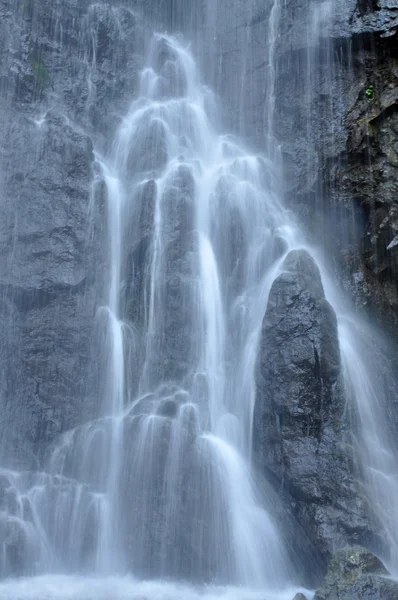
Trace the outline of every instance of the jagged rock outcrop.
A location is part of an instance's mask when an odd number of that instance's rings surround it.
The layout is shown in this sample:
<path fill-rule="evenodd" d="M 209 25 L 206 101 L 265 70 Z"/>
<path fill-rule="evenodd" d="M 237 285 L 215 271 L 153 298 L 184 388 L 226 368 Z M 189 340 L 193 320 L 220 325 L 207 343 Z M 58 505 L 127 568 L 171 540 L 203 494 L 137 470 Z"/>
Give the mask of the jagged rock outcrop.
<path fill-rule="evenodd" d="M 341 549 L 335 553 L 330 563 L 326 577 L 321 587 L 314 596 L 314 600 L 343 600 L 347 599 L 364 600 L 395 600 L 398 596 L 398 583 L 388 578 L 388 572 L 378 558 L 363 548 L 359 547 Z"/>
<path fill-rule="evenodd" d="M 371 536 L 363 501 L 356 486 L 349 448 L 349 426 L 344 414 L 346 410 L 340 375 L 340 354 L 336 318 L 333 310 L 325 298 L 319 271 L 314 261 L 306 251 L 292 251 L 286 258 L 279 275 L 272 286 L 262 328 L 257 375 L 257 394 L 255 406 L 253 431 L 255 456 L 258 462 L 271 476 L 278 491 L 285 494 L 295 517 L 316 549 L 326 559 L 335 548 L 351 543 L 368 541 Z"/>
<path fill-rule="evenodd" d="M 312 11 L 313 21 L 308 26 L 311 42 L 301 49 L 287 44 L 294 34 L 287 28 L 283 30 L 280 42 L 277 119 L 276 136 L 282 140 L 286 169 L 286 199 L 300 209 L 303 221 L 315 239 L 325 240 L 335 261 L 337 273 L 344 273 L 343 284 L 356 303 L 378 319 L 382 326 L 394 332 L 398 323 L 398 289 L 396 283 L 397 253 L 396 238 L 398 225 L 395 184 L 397 164 L 395 141 L 397 125 L 398 87 L 398 65 L 394 50 L 397 43 L 398 8 L 394 3 L 381 1 L 371 2 L 348 2 L 345 11 L 329 2 L 319 5 L 318 15 Z M 296 65 L 295 78 L 290 77 L 292 63 Z"/>
<path fill-rule="evenodd" d="M 362 273 L 363 278 L 353 277 L 354 289 L 361 301 L 366 304 L 380 317 L 384 314 L 384 324 L 395 330 L 397 323 L 398 301 L 396 276 L 398 260 L 398 206 L 396 196 L 397 187 L 398 161 L 396 138 L 398 127 L 398 61 L 394 54 L 397 36 L 394 31 L 385 38 L 386 29 L 371 36 L 362 34 L 363 47 L 354 50 L 355 77 L 363 86 L 344 117 L 348 135 L 345 155 L 337 154 L 327 165 L 324 178 L 328 185 L 333 187 L 336 201 L 349 199 L 362 207 L 364 218 L 363 237 L 344 254 L 345 264 L 358 266 L 354 271 Z"/>

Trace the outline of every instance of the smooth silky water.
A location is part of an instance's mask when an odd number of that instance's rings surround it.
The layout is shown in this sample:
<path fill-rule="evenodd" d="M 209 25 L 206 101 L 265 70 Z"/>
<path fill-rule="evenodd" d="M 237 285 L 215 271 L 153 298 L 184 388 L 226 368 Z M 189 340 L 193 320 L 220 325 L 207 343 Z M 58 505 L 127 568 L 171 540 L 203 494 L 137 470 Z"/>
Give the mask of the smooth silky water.
<path fill-rule="evenodd" d="M 35 573 L 80 573 L 79 578 L 43 576 L 0 585 L 0 597 L 46 598 L 163 596 L 235 595 L 234 586 L 249 597 L 273 598 L 294 596 L 294 572 L 275 520 L 271 515 L 267 490 L 257 486 L 250 469 L 252 411 L 254 403 L 254 373 L 257 340 L 270 287 L 293 233 L 277 194 L 277 173 L 269 159 L 249 154 L 234 138 L 218 134 L 214 97 L 200 82 L 194 61 L 184 44 L 170 37 L 155 34 L 141 80 L 141 90 L 121 124 L 108 156 L 95 156 L 107 189 L 109 266 L 107 305 L 100 308 L 96 317 L 100 351 L 102 402 L 99 418 L 64 434 L 52 451 L 46 473 L 1 472 L 7 483 L 8 528 L 14 518 L 26 536 L 24 561 Z M 142 584 L 139 580 L 191 581 L 202 588 L 188 590 L 175 584 Z M 3 545 L 3 571 L 13 564 Z"/>
<path fill-rule="evenodd" d="M 141 91 L 122 120 L 108 155 L 96 154 L 97 166 L 107 190 L 108 266 L 106 272 L 107 302 L 96 315 L 100 388 L 102 393 L 98 418 L 64 434 L 52 450 L 45 473 L 0 472 L 6 495 L 1 527 L 6 527 L 6 538 L 0 549 L 1 568 L 5 576 L 18 558 L 7 552 L 7 536 L 24 535 L 23 572 L 36 576 L 0 583 L 0 598 L 14 600 L 168 598 L 293 599 L 301 581 L 274 510 L 275 493 L 251 471 L 252 423 L 255 395 L 255 372 L 258 343 L 270 289 L 291 249 L 304 249 L 312 254 L 320 267 L 327 296 L 337 312 L 348 396 L 354 401 L 364 433 L 358 442 L 364 481 L 380 511 L 388 535 L 393 557 L 396 546 L 396 511 L 389 504 L 396 482 L 394 454 L 384 445 L 377 398 L 379 391 L 356 331 L 362 326 L 341 308 L 342 303 L 325 268 L 303 238 L 292 217 L 280 202 L 280 163 L 271 128 L 265 156 L 250 154 L 237 139 L 220 133 L 216 99 L 201 82 L 194 60 L 183 40 L 155 34 L 141 78 Z M 269 126 L 273 120 L 274 82 L 265 109 Z M 271 18 L 274 44 L 280 7 L 276 1 Z"/>

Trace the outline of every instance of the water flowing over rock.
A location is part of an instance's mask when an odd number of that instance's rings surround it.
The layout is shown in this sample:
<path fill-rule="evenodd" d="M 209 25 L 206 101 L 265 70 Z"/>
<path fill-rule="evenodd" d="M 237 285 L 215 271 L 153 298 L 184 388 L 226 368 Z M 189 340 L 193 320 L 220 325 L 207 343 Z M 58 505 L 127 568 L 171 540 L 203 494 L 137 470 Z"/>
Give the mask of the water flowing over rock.
<path fill-rule="evenodd" d="M 88 209 L 107 220 L 103 238 L 109 253 L 104 255 L 105 277 L 100 279 L 99 294 L 105 304 L 98 306 L 92 329 L 98 347 L 96 365 L 98 398 L 92 419 L 64 432 L 48 450 L 45 474 L 24 475 L 4 470 L 8 490 L 13 489 L 20 509 L 5 508 L 5 523 L 14 517 L 22 532 L 30 531 L 30 545 L 26 541 L 17 556 L 36 556 L 30 564 L 27 557 L 14 566 L 14 544 L 22 544 L 17 534 L 5 537 L 3 574 L 61 568 L 71 571 L 123 572 L 126 568 L 142 578 L 172 577 L 189 581 L 235 583 L 274 588 L 280 586 L 280 572 L 293 573 L 277 529 L 267 510 L 267 498 L 252 481 L 247 460 L 250 449 L 250 402 L 239 403 L 242 392 L 249 398 L 254 362 L 231 383 L 243 361 L 241 354 L 251 341 L 256 323 L 250 310 L 243 314 L 238 304 L 254 305 L 256 318 L 263 313 L 256 264 L 267 268 L 275 256 L 267 257 L 260 242 L 282 219 L 283 211 L 269 186 L 263 187 L 264 174 L 272 177 L 272 164 L 246 153 L 234 139 L 218 134 L 213 123 L 210 92 L 201 85 L 192 56 L 175 38 L 154 34 L 140 78 L 140 90 L 119 127 L 107 153 L 90 154 L 94 176 Z M 237 230 L 243 238 L 239 255 L 224 261 L 224 248 L 217 240 L 235 238 Z M 102 34 L 95 56 L 107 51 L 108 29 L 99 28 L 104 11 L 97 9 L 93 22 Z M 237 335 L 241 338 L 237 353 L 228 340 Z M 247 218 L 254 212 L 257 216 L 254 230 Z M 48 114 L 40 128 L 49 127 Z"/>
<path fill-rule="evenodd" d="M 394 327 L 396 244 L 394 197 L 396 70 L 393 54 L 398 13 L 392 2 L 286 0 L 156 1 L 0 0 L 0 383 L 0 600 L 146 598 L 289 600 L 312 596 L 303 586 L 318 587 L 332 555 L 328 576 L 315 598 L 331 600 L 347 593 L 368 599 L 370 591 L 390 600 L 397 589 L 372 553 L 349 547 L 360 543 L 381 557 L 391 572 L 398 572 L 397 445 L 398 393 L 388 344 L 349 303 L 350 297 Z M 369 297 L 383 298 L 382 309 L 375 309 Z"/>

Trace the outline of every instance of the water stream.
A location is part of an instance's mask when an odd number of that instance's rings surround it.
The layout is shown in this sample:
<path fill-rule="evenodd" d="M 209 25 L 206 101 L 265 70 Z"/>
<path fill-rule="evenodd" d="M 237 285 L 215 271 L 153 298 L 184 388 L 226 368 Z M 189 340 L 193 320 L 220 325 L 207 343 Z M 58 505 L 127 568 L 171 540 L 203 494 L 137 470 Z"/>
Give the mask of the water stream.
<path fill-rule="evenodd" d="M 23 561 L 37 572 L 131 573 L 140 578 L 183 580 L 281 591 L 290 585 L 293 571 L 275 521 L 269 513 L 270 498 L 255 483 L 250 470 L 252 412 L 255 397 L 254 374 L 257 341 L 269 290 L 283 256 L 281 241 L 293 234 L 277 195 L 277 178 L 271 160 L 248 153 L 235 139 L 219 133 L 212 93 L 202 85 L 193 59 L 183 42 L 163 35 L 155 35 L 141 79 L 141 91 L 118 129 L 109 156 L 96 155 L 107 189 L 109 245 L 108 300 L 95 317 L 102 342 L 101 374 L 102 410 L 99 418 L 66 433 L 52 451 L 46 474 L 1 473 L 15 497 L 17 534 L 27 536 Z M 12 566 L 5 546 L 3 571 Z"/>
<path fill-rule="evenodd" d="M 269 292 L 290 250 L 305 249 L 316 257 L 280 200 L 280 167 L 272 129 L 275 94 L 274 46 L 279 16 L 279 0 L 271 12 L 270 65 L 272 77 L 270 95 L 265 108 L 268 131 L 266 156 L 252 154 L 238 139 L 222 133 L 215 97 L 201 82 L 193 56 L 183 39 L 154 34 L 140 82 L 140 92 L 121 122 L 107 154 L 96 151 L 96 164 L 106 187 L 109 268 L 103 271 L 108 298 L 95 317 L 101 345 L 98 352 L 99 417 L 65 433 L 51 451 L 45 473 L 18 472 L 2 469 L 0 473 L 4 507 L 0 525 L 6 529 L 0 548 L 0 572 L 18 571 L 38 577 L 0 583 L 0 598 L 80 598 L 177 598 L 217 597 L 291 600 L 300 583 L 275 512 L 275 494 L 267 483 L 257 481 L 251 469 L 252 427 L 255 393 L 255 371 L 259 338 Z M 383 520 L 390 542 L 392 561 L 397 560 L 396 511 L 391 499 L 397 492 L 396 455 L 382 443 L 377 377 L 370 370 L 357 333 L 362 325 L 345 309 L 329 275 L 319 262 L 327 297 L 338 314 L 347 393 L 365 431 L 359 443 L 364 482 Z"/>

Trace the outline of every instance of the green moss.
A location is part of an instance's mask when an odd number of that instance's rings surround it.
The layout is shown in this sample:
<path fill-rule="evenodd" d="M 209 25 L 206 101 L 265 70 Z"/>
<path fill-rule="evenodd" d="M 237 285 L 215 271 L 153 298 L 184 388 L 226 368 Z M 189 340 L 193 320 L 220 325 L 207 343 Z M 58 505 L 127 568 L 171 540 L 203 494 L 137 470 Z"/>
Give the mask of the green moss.
<path fill-rule="evenodd" d="M 32 70 L 36 81 L 37 89 L 43 90 L 51 85 L 51 78 L 47 68 L 41 58 L 39 58 L 32 60 Z"/>
<path fill-rule="evenodd" d="M 365 92 L 366 97 L 369 102 L 370 102 L 373 100 L 374 94 L 374 87 L 371 83 L 371 85 L 369 85 Z"/>

